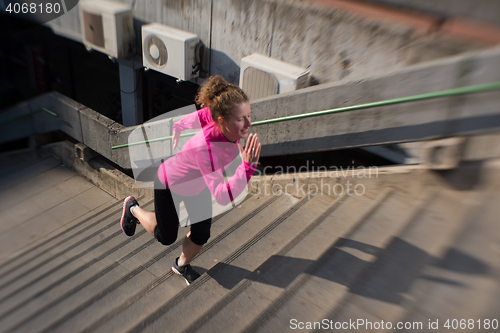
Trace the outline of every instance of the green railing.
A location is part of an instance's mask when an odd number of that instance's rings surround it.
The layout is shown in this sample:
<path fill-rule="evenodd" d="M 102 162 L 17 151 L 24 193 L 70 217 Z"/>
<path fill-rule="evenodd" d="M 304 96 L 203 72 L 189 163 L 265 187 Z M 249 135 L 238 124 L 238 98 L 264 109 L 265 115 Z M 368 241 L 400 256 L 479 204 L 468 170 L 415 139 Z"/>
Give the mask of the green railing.
<path fill-rule="evenodd" d="M 2 122 L 0 122 L 0 126 L 6 125 L 16 121 L 20 120 L 38 113 L 43 111 L 53 116 L 57 117 L 59 116 L 55 113 L 43 107 L 40 107 L 40 108 L 34 111 L 32 111 L 26 114 L 20 115 L 18 116 Z"/>
<path fill-rule="evenodd" d="M 500 90 L 500 81 L 491 83 L 465 87 L 446 90 L 431 93 L 423 94 L 374 102 L 351 106 L 325 110 L 303 114 L 296 115 L 277 118 L 253 122 L 251 126 L 257 126 L 267 124 L 300 119 L 350 111 L 370 108 L 404 103 L 451 96 L 475 93 L 496 90 Z M 113 146 L 112 149 L 116 149 L 143 144 L 173 139 L 171 135 L 165 137 L 120 145 Z M 196 133 L 187 133 L 185 134 L 181 134 L 180 137 L 192 136 Z"/>

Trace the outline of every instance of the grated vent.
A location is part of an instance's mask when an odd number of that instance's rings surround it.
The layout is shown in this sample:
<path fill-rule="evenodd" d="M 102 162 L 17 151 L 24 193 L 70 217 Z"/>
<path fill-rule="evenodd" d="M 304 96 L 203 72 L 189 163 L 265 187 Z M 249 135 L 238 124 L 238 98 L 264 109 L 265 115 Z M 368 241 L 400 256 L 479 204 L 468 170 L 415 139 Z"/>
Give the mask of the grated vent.
<path fill-rule="evenodd" d="M 246 93 L 250 100 L 261 98 L 273 95 L 278 94 L 279 83 L 276 77 L 272 74 L 258 69 L 253 67 L 247 67 L 244 71 L 243 75 L 243 79 L 242 90 Z"/>

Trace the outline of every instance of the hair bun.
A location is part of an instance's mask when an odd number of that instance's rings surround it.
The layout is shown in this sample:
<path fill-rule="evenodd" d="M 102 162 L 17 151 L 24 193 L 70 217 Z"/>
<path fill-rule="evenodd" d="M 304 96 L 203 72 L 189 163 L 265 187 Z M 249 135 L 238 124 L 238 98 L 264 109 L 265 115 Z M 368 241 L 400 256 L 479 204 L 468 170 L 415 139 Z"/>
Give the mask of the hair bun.
<path fill-rule="evenodd" d="M 208 92 L 208 96 L 210 100 L 211 100 L 219 96 L 228 90 L 229 84 L 221 75 L 217 75 L 212 77 L 207 81 L 206 86 Z"/>
<path fill-rule="evenodd" d="M 212 118 L 214 121 L 218 122 L 218 118 L 229 119 L 233 111 L 235 106 L 243 102 L 248 102 L 248 98 L 244 92 L 237 85 L 229 83 L 220 75 L 216 75 L 209 78 L 199 89 L 196 98 L 196 103 L 203 107 L 209 107 L 211 112 Z"/>

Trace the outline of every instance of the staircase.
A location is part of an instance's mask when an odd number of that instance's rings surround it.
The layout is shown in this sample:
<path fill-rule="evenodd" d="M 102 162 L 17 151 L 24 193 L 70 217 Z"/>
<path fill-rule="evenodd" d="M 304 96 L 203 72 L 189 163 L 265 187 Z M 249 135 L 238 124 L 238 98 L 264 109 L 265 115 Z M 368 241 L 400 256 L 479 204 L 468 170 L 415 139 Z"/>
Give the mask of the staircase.
<path fill-rule="evenodd" d="M 439 320 L 440 332 L 447 319 L 474 319 L 476 327 L 485 320 L 500 319 L 500 225 L 498 221 L 500 192 L 486 180 L 472 184 L 454 181 L 470 174 L 470 169 L 436 173 L 417 167 L 382 168 L 377 179 L 357 181 L 365 187 L 364 195 L 334 195 L 320 194 L 298 197 L 285 193 L 270 195 L 250 195 L 238 206 L 214 219 L 211 238 L 191 264 L 202 276 L 190 286 L 171 271 L 171 265 L 180 252 L 187 229 L 181 228 L 177 242 L 166 248 L 139 227 L 133 237 L 127 238 L 118 226 L 123 202 L 115 201 L 88 214 L 83 219 L 67 224 L 49 236 L 0 264 L 0 332 L 285 332 L 303 328 L 305 332 L 331 329 L 348 330 L 345 323 L 356 322 L 358 332 L 394 331 L 398 322 L 421 325 L 424 332 L 430 323 Z M 153 202 L 138 198 L 142 208 L 153 211 Z M 385 329 L 376 329 L 383 319 Z"/>

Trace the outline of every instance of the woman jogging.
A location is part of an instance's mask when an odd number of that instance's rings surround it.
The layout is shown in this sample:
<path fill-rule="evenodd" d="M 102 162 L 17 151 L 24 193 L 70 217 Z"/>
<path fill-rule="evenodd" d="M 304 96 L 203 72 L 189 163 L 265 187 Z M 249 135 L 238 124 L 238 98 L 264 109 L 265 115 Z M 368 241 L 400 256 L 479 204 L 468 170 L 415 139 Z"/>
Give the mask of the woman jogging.
<path fill-rule="evenodd" d="M 189 263 L 198 253 L 209 239 L 212 219 L 212 196 L 219 205 L 227 206 L 245 190 L 247 184 L 254 172 L 260 156 L 261 147 L 257 135 L 249 134 L 251 109 L 247 96 L 239 87 L 224 80 L 219 74 L 211 78 L 200 87 L 196 100 L 203 108 L 185 117 L 173 126 L 173 150 L 178 146 L 181 131 L 186 129 L 201 128 L 183 147 L 180 152 L 160 165 L 155 182 L 154 200 L 155 212 L 148 212 L 140 208 L 135 198 L 130 196 L 125 199 L 121 223 L 122 229 L 127 236 L 132 236 L 138 223 L 149 233 L 164 245 L 171 245 L 177 238 L 179 223 L 180 202 L 183 202 L 189 217 L 191 228 L 184 241 L 181 255 L 175 260 L 172 269 L 175 273 L 183 276 L 189 286 L 200 275 L 190 267 Z M 229 180 L 225 181 L 225 171 L 238 156 L 238 152 L 242 160 Z M 248 137 L 247 144 L 243 149 L 239 141 Z"/>

